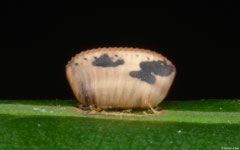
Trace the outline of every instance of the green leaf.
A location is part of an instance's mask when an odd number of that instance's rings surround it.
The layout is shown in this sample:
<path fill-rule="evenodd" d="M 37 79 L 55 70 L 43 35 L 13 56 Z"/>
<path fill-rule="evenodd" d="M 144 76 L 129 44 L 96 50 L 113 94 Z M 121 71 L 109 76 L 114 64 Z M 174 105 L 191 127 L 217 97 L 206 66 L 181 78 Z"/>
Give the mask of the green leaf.
<path fill-rule="evenodd" d="M 0 103 L 0 149 L 7 149 L 11 150 L 18 149 L 29 149 L 33 150 L 38 149 L 50 150 L 73 149 L 124 149 L 185 149 L 183 150 L 192 149 L 213 149 L 236 148 L 240 149 L 240 100 L 211 100 L 189 101 L 165 101 L 158 106 L 163 109 L 162 113 L 156 115 L 139 117 L 138 111 L 132 113 L 136 114 L 131 116 L 94 114 L 84 114 L 73 109 L 77 101 L 51 100 L 46 101 L 34 100 L 2 100 Z"/>

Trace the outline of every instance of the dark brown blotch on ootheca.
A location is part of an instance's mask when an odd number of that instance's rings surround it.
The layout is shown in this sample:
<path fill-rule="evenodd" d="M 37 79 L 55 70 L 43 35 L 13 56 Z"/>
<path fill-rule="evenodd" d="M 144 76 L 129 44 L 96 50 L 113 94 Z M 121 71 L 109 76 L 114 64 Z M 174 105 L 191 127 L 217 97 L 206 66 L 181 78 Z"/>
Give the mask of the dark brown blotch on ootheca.
<path fill-rule="evenodd" d="M 96 106 L 96 102 L 95 101 L 96 97 L 94 93 L 87 91 L 85 87 L 83 82 L 80 82 L 80 89 L 79 93 L 80 91 L 79 96 L 82 97 L 85 101 L 86 105 L 89 105 Z"/>
<path fill-rule="evenodd" d="M 120 65 L 123 65 L 124 64 L 124 60 L 123 59 L 119 59 L 115 61 L 112 60 L 108 55 L 109 54 L 105 54 L 101 55 L 99 58 L 95 58 L 95 60 L 91 63 L 95 66 L 104 67 L 116 67 Z"/>
<path fill-rule="evenodd" d="M 162 61 L 158 60 L 160 61 L 149 61 L 141 62 L 140 65 L 141 70 L 139 71 L 132 71 L 128 74 L 132 77 L 135 78 L 137 78 L 150 84 L 154 84 L 156 81 L 156 79 L 154 75 L 163 76 L 161 77 L 168 76 L 173 72 L 174 67 L 171 65 L 169 65 L 165 62 L 167 61 Z"/>
<path fill-rule="evenodd" d="M 80 82 L 80 86 L 79 90 L 80 88 L 79 95 L 81 97 L 85 100 L 86 105 L 90 104 L 89 103 L 89 98 L 86 90 L 83 82 Z M 82 97 L 82 96 L 83 96 L 84 97 Z"/>

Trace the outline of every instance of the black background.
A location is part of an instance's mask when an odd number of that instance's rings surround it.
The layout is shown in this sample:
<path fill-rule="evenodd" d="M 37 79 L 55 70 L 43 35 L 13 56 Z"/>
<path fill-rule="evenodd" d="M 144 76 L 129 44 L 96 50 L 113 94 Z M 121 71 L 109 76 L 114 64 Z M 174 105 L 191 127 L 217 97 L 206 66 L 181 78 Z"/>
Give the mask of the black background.
<path fill-rule="evenodd" d="M 221 98 L 240 98 L 239 85 L 239 57 L 238 53 L 239 47 L 239 22 L 238 8 L 234 8 L 234 4 L 229 1 L 216 4 L 204 3 L 182 3 L 163 4 L 150 2 L 142 3 L 119 3 L 115 2 L 110 4 L 104 1 L 96 2 L 95 1 L 72 3 L 67 1 L 61 2 L 22 1 L 10 1 L 5 6 L 5 11 L 1 17 L 1 52 L 0 99 L 72 99 L 73 95 L 67 82 L 65 75 L 65 65 L 71 57 L 83 50 L 100 47 L 119 46 L 136 47 L 154 50 L 159 52 L 168 58 L 175 64 L 177 71 L 176 77 L 167 99 L 171 100 Z"/>

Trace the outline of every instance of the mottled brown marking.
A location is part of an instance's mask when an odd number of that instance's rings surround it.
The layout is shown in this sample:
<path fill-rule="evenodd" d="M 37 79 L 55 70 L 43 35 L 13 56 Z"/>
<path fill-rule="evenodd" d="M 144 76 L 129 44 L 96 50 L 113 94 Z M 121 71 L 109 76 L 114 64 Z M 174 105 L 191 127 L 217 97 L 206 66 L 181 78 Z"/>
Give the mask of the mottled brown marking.
<path fill-rule="evenodd" d="M 96 101 L 96 97 L 94 93 L 91 94 L 91 99 L 92 103 L 94 106 L 95 108 L 97 106 Z"/>
<path fill-rule="evenodd" d="M 85 101 L 86 105 L 89 105 L 89 97 L 86 89 L 83 82 L 81 82 L 81 83 L 80 87 L 81 85 L 80 92 L 80 97 L 84 96 L 83 97 L 83 98 Z"/>

